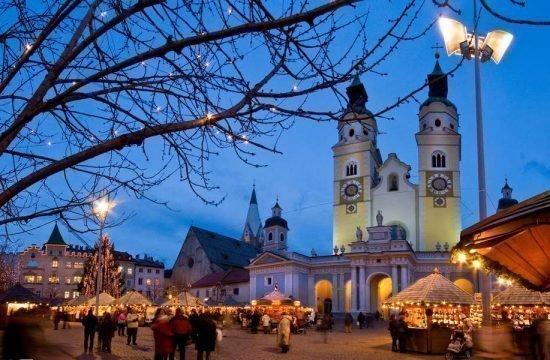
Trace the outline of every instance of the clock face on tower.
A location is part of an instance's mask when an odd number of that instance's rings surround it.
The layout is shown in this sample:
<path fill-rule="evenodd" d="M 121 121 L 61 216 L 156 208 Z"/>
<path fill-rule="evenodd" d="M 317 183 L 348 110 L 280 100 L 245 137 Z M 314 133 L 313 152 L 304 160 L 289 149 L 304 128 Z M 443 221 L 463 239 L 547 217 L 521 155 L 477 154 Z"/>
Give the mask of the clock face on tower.
<path fill-rule="evenodd" d="M 434 196 L 440 197 L 443 196 L 448 196 L 452 194 L 448 193 L 452 190 L 452 181 L 449 174 L 438 172 L 439 173 L 428 174 L 429 176 L 427 180 L 427 187 L 430 193 Z"/>
<path fill-rule="evenodd" d="M 341 199 L 346 202 L 353 202 L 360 198 L 362 191 L 362 185 L 360 181 L 356 180 L 349 180 L 342 183 L 340 191 Z"/>

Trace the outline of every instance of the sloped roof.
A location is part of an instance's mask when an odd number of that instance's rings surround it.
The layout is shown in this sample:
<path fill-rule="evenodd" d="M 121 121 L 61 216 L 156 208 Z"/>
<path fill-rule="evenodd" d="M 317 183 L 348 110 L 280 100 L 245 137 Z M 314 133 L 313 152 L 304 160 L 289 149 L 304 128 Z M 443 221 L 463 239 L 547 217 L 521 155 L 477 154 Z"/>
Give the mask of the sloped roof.
<path fill-rule="evenodd" d="M 198 298 L 194 296 L 190 293 L 186 291 L 184 291 L 179 294 L 171 300 L 173 303 L 177 305 L 194 306 L 202 305 L 202 303 L 199 298 Z"/>
<path fill-rule="evenodd" d="M 133 290 L 128 292 L 119 298 L 114 301 L 115 304 L 128 305 L 151 305 L 152 303 L 153 302 L 146 297 L 138 292 Z"/>
<path fill-rule="evenodd" d="M 437 267 L 432 274 L 417 281 L 412 285 L 395 295 L 385 301 L 386 304 L 393 304 L 398 302 L 403 303 L 411 302 L 412 303 L 440 303 L 444 301 L 450 304 L 464 305 L 475 304 L 474 296 L 467 293 L 461 289 L 440 273 Z"/>
<path fill-rule="evenodd" d="M 158 268 L 164 268 L 164 264 L 162 262 L 154 260 L 152 257 L 147 257 L 145 258 L 134 258 L 134 259 L 136 266 L 140 266 Z"/>
<path fill-rule="evenodd" d="M 514 284 L 505 290 L 496 295 L 493 299 L 492 303 L 496 305 L 498 304 L 503 305 L 537 305 L 550 304 L 550 293 L 543 293 L 536 291 L 530 290 L 518 284 Z"/>
<path fill-rule="evenodd" d="M 99 304 L 100 306 L 104 306 L 112 304 L 115 300 L 115 298 L 105 292 L 103 292 L 99 294 Z M 83 305 L 90 306 L 95 306 L 96 304 L 96 297 L 94 296 L 85 302 Z"/>
<path fill-rule="evenodd" d="M 10 302 L 27 303 L 25 302 L 36 303 L 40 303 L 41 301 L 40 297 L 34 293 L 30 290 L 24 287 L 19 283 L 13 286 L 0 295 L 0 303 Z"/>
<path fill-rule="evenodd" d="M 236 283 L 247 282 L 249 281 L 249 270 L 245 269 L 237 268 L 231 268 L 227 270 L 222 272 L 208 274 L 197 281 L 191 287 L 204 287 L 213 286 L 219 283 L 223 285 Z"/>
<path fill-rule="evenodd" d="M 49 238 L 49 239 L 46 243 L 46 244 L 55 245 L 67 245 L 63 239 L 63 238 L 59 230 L 57 223 L 56 223 Z"/>
<path fill-rule="evenodd" d="M 276 286 L 274 290 L 271 292 L 263 296 L 262 298 L 258 300 L 258 304 L 261 305 L 277 305 L 277 303 L 281 305 L 291 305 L 295 302 L 294 301 L 293 299 L 280 292 Z"/>
<path fill-rule="evenodd" d="M 210 231 L 193 226 L 189 229 L 194 233 L 198 241 L 201 245 L 211 263 L 215 264 L 226 270 L 231 267 L 243 267 L 249 265 L 249 260 L 253 258 L 257 255 L 257 251 L 254 246 L 238 240 Z"/>
<path fill-rule="evenodd" d="M 74 298 L 70 300 L 65 304 L 68 306 L 77 306 L 84 305 L 90 298 L 82 294 L 76 298 Z"/>

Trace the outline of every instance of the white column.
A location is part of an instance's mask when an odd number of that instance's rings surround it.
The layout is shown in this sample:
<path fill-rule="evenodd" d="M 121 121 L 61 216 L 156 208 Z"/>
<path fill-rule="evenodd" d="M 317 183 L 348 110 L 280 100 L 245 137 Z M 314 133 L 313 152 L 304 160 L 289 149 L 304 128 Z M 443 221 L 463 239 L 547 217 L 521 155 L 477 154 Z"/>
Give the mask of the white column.
<path fill-rule="evenodd" d="M 359 305 L 360 311 L 364 312 L 366 309 L 366 299 L 365 297 L 366 293 L 365 284 L 366 280 L 365 278 L 366 268 L 364 265 L 360 266 L 359 279 L 359 293 L 360 307 Z"/>
<path fill-rule="evenodd" d="M 340 298 L 339 293 L 338 278 L 338 274 L 332 274 L 332 306 L 333 312 L 340 312 Z"/>
<path fill-rule="evenodd" d="M 249 290 L 249 301 L 250 301 L 257 299 L 256 295 L 257 296 L 256 292 L 257 290 L 256 288 L 257 280 L 255 272 L 250 271 Z"/>
<path fill-rule="evenodd" d="M 309 275 L 308 273 L 308 296 L 307 303 L 309 307 L 314 308 L 315 311 L 317 311 L 316 307 L 315 286 L 314 275 L 310 273 Z"/>
<path fill-rule="evenodd" d="M 395 296 L 398 292 L 398 276 L 397 265 L 392 265 L 392 278 L 391 276 L 392 282 L 392 296 Z"/>
<path fill-rule="evenodd" d="M 408 287 L 408 267 L 404 266 L 402 266 L 401 269 L 401 289 L 402 291 Z"/>
<path fill-rule="evenodd" d="M 357 296 L 357 284 L 356 267 L 352 265 L 351 270 L 351 307 L 350 311 L 355 312 L 357 309 L 357 300 L 356 302 Z"/>
<path fill-rule="evenodd" d="M 370 283 L 369 283 L 365 285 L 365 294 L 366 304 L 365 311 L 367 312 L 371 312 L 375 309 L 372 309 L 371 304 L 371 294 Z"/>
<path fill-rule="evenodd" d="M 299 280 L 299 274 L 298 272 L 294 272 L 292 276 L 293 276 L 293 284 L 292 293 L 295 299 L 298 300 L 302 301 L 305 299 L 300 299 L 299 296 L 300 293 L 299 288 L 300 287 Z"/>
<path fill-rule="evenodd" d="M 281 292 L 288 296 L 288 295 L 295 295 L 293 294 L 292 294 L 293 284 L 292 285 L 293 281 L 292 270 L 290 267 L 289 269 L 285 269 L 285 278 L 284 291 L 283 289 L 279 289 Z"/>

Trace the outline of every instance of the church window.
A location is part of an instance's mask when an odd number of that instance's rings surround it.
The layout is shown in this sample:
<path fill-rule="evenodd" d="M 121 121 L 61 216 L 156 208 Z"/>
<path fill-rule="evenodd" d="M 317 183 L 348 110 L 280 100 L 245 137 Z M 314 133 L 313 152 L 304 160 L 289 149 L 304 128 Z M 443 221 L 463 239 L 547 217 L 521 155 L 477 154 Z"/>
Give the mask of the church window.
<path fill-rule="evenodd" d="M 233 291 L 233 295 L 239 295 L 239 288 L 234 288 Z"/>
<path fill-rule="evenodd" d="M 441 121 L 440 119 L 436 119 L 435 121 L 435 125 L 436 127 L 440 127 L 441 125 Z"/>
<path fill-rule="evenodd" d="M 398 178 L 397 174 L 392 174 L 389 176 L 388 191 L 399 191 Z"/>
<path fill-rule="evenodd" d="M 423 129 L 425 130 L 427 128 L 427 124 L 425 123 L 424 122 Z"/>
<path fill-rule="evenodd" d="M 268 234 L 268 240 L 271 241 L 273 240 L 273 234 L 274 233 L 270 232 Z"/>
<path fill-rule="evenodd" d="M 284 233 L 281 233 L 280 236 L 280 240 L 282 243 L 285 239 Z"/>
<path fill-rule="evenodd" d="M 270 276 L 264 278 L 264 285 L 269 286 L 271 286 L 273 283 L 273 278 Z"/>
<path fill-rule="evenodd" d="M 451 129 L 454 129 L 454 127 L 455 129 L 454 124 L 451 123 L 450 126 Z"/>
<path fill-rule="evenodd" d="M 370 135 L 369 134 L 367 129 L 365 128 L 363 128 L 363 134 L 366 136 Z"/>
<path fill-rule="evenodd" d="M 356 162 L 355 161 L 351 161 L 346 164 L 346 176 L 356 176 L 358 172 L 358 167 Z"/>
<path fill-rule="evenodd" d="M 432 154 L 432 167 L 435 168 L 445 168 L 446 166 L 446 154 L 440 151 L 437 151 Z"/>
<path fill-rule="evenodd" d="M 349 135 L 349 137 L 353 137 L 355 134 L 355 130 L 352 128 L 351 128 L 348 133 Z"/>

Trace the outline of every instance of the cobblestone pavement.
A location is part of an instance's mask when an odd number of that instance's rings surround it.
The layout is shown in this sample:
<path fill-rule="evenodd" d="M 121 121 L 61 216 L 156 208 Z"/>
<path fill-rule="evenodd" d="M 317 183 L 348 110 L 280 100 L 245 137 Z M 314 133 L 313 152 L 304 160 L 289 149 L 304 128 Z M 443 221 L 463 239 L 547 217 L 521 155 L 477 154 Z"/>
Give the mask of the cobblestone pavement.
<path fill-rule="evenodd" d="M 401 354 L 391 352 L 390 340 L 384 323 L 380 323 L 376 328 L 360 330 L 355 328 L 351 334 L 344 333 L 342 327 L 338 327 L 328 334 L 328 343 L 324 344 L 322 334 L 311 329 L 306 334 L 292 335 L 290 351 L 286 354 L 282 354 L 275 345 L 276 341 L 276 335 L 253 334 L 237 328 L 233 328 L 224 330 L 224 339 L 217 347 L 210 359 L 260 360 L 267 359 L 332 359 L 337 360 L 370 359 L 381 360 L 444 359 L 443 355 L 431 356 L 412 354 Z M 138 346 L 127 346 L 124 337 L 115 336 L 112 343 L 112 353 L 108 354 L 95 352 L 91 354 L 83 354 L 83 334 L 82 325 L 73 322 L 71 329 L 62 329 L 55 331 L 50 327 L 44 328 L 44 337 L 48 343 L 47 350 L 43 351 L 35 360 L 56 360 L 67 359 L 90 360 L 114 360 L 119 359 L 138 360 L 153 359 L 154 354 L 153 350 L 154 346 L 151 328 L 143 327 L 139 329 L 137 340 Z M 196 359 L 196 353 L 193 346 L 187 346 L 186 359 Z M 175 359 L 180 359 L 178 354 Z"/>

